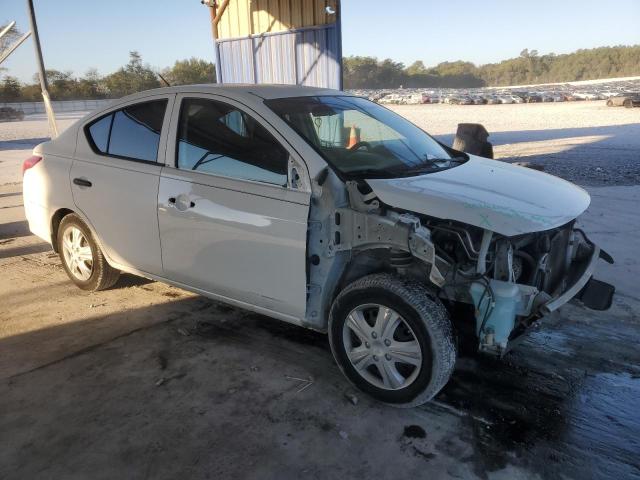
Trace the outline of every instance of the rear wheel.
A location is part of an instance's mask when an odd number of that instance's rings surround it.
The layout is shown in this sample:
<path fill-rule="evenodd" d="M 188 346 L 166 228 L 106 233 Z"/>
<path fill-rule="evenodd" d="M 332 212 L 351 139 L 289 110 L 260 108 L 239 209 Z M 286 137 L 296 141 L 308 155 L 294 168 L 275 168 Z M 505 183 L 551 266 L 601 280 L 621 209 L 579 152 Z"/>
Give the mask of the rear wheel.
<path fill-rule="evenodd" d="M 612 107 L 613 105 L 613 101 L 609 99 L 606 103 L 606 104 L 608 107 Z"/>
<path fill-rule="evenodd" d="M 623 106 L 627 108 L 632 108 L 633 104 L 631 99 L 628 99 L 623 102 Z"/>
<path fill-rule="evenodd" d="M 63 218 L 59 226 L 57 240 L 59 253 L 63 266 L 69 277 L 79 288 L 91 291 L 103 290 L 112 286 L 117 282 L 120 272 L 109 265 L 85 223 L 76 214 L 69 214 Z"/>
<path fill-rule="evenodd" d="M 456 352 L 451 323 L 446 310 L 440 301 L 421 283 L 388 274 L 374 274 L 353 282 L 339 294 L 332 306 L 329 323 L 329 337 L 332 351 L 341 370 L 355 386 L 379 400 L 397 406 L 410 407 L 422 404 L 433 398 L 447 382 L 454 368 Z"/>

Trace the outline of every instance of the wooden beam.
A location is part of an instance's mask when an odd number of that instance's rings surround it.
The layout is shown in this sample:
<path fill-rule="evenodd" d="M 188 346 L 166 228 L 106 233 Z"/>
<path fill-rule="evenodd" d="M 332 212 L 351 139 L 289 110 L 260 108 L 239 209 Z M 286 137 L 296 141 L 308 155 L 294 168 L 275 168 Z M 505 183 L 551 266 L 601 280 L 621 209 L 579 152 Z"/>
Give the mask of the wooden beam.
<path fill-rule="evenodd" d="M 214 20 L 213 19 L 214 26 L 217 30 L 217 26 L 220 20 L 230 1 L 231 0 L 223 0 L 223 1 L 216 13 Z"/>
<path fill-rule="evenodd" d="M 214 23 L 215 19 L 215 12 L 214 7 L 209 7 L 210 13 L 210 19 L 211 23 L 212 33 L 214 39 L 217 39 L 218 35 L 217 29 L 217 25 Z"/>

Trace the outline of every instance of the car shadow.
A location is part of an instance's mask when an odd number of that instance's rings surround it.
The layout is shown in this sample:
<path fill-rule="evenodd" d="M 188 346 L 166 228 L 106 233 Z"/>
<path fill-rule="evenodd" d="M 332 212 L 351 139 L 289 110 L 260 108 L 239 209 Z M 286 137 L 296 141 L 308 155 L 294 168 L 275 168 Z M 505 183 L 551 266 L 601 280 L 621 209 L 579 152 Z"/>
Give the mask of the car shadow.
<path fill-rule="evenodd" d="M 28 255 L 52 251 L 52 246 L 44 242 L 40 243 L 27 245 L 21 245 L 14 247 L 4 248 L 0 249 L 0 259 L 3 259 Z"/>
<path fill-rule="evenodd" d="M 612 126 L 495 132 L 490 132 L 488 140 L 495 147 L 505 146 L 507 154 L 497 159 L 508 163 L 525 162 L 541 165 L 545 172 L 575 183 L 592 186 L 621 185 L 632 185 L 640 183 L 640 165 L 637 140 L 640 136 L 640 123 Z M 455 134 L 435 136 L 440 142 L 452 145 Z M 508 155 L 513 149 L 514 155 Z M 546 147 L 543 142 L 550 142 Z"/>
<path fill-rule="evenodd" d="M 22 196 L 22 191 L 18 191 L 20 192 L 1 193 L 0 194 L 0 198 L 4 198 L 18 196 Z"/>
<path fill-rule="evenodd" d="M 640 136 L 640 122 L 637 123 L 591 127 L 563 128 L 557 129 L 528 130 L 524 130 L 489 132 L 489 136 L 488 141 L 494 145 L 499 145 L 515 143 L 528 142 L 548 141 L 578 137 L 593 136 L 604 136 L 620 139 L 625 138 L 632 139 Z M 455 137 L 455 133 L 450 134 L 434 135 L 441 142 L 451 145 Z"/>
<path fill-rule="evenodd" d="M 122 272 L 116 284 L 112 286 L 109 290 L 116 290 L 122 288 L 136 287 L 146 285 L 154 282 L 153 281 L 143 277 Z"/>
<path fill-rule="evenodd" d="M 325 335 L 223 305 L 199 296 L 133 309 L 127 309 L 0 339 L 0 351 L 6 359 L 1 377 L 10 378 L 11 394 L 0 401 L 10 416 L 42 419 L 30 424 L 31 434 L 42 439 L 43 446 L 62 449 L 61 438 L 44 435 L 42 429 L 65 428 L 63 422 L 75 407 L 66 398 L 81 398 L 87 413 L 99 406 L 105 417 L 135 418 L 138 405 L 147 405 L 151 389 L 132 390 L 131 381 L 148 383 L 171 382 L 171 395 L 148 405 L 150 418 L 162 418 L 174 414 L 178 397 L 205 397 L 214 402 L 229 395 L 228 376 L 247 377 L 251 364 L 239 359 L 258 358 L 255 368 L 258 373 L 263 367 L 260 362 L 291 365 L 310 373 L 317 393 L 327 405 L 342 405 L 348 384 L 335 365 Z M 614 334 L 606 322 L 591 330 L 571 322 L 563 322 L 557 331 L 540 331 L 523 343 L 521 350 L 501 360 L 477 356 L 461 358 L 449 383 L 433 402 L 419 408 L 426 425 L 436 424 L 442 414 L 461 418 L 461 426 L 435 448 L 462 463 L 470 463 L 480 478 L 515 463 L 548 478 L 561 472 L 586 478 L 593 463 L 611 478 L 627 478 L 635 462 L 634 446 L 640 429 L 635 413 L 635 390 L 617 361 L 623 357 L 631 363 L 640 361 L 635 346 L 640 336 L 640 327 L 631 324 Z M 250 395 L 264 416 L 282 402 L 281 396 L 261 390 L 261 372 L 251 381 L 258 384 Z M 358 407 L 363 415 L 377 408 L 376 415 L 385 415 L 385 406 L 364 399 Z M 132 433 L 120 425 L 110 435 L 110 442 L 122 442 Z M 103 428 L 86 428 L 82 437 L 91 442 L 97 439 Z M 601 358 L 613 334 L 617 348 L 605 362 Z M 19 420 L 2 428 L 10 436 L 25 426 Z M 601 375 L 613 375 L 617 388 L 610 391 L 610 381 L 595 381 Z M 461 457 L 460 442 L 469 442 L 472 454 Z M 185 429 L 201 417 L 184 416 Z M 162 423 L 154 427 L 155 435 L 165 436 Z M 22 406 L 24 395 L 31 395 L 27 408 Z M 62 397 L 53 394 L 63 388 L 69 394 Z M 47 374 L 29 375 L 47 367 Z M 39 455 L 32 456 L 36 463 L 44 461 Z M 222 353 L 232 347 L 230 358 Z M 214 428 L 207 433 L 217 439 Z M 204 403 L 192 408 L 208 408 Z M 43 464 L 33 468 L 51 468 Z"/>
<path fill-rule="evenodd" d="M 4 239 L 22 237 L 33 235 L 32 234 L 29 229 L 28 222 L 25 220 L 21 221 L 2 223 L 0 223 L 0 239 Z"/>
<path fill-rule="evenodd" d="M 36 137 L 32 138 L 11 140 L 4 140 L 0 141 L 0 151 L 7 150 L 21 150 L 34 147 L 41 143 L 49 141 L 52 138 L 48 137 Z"/>

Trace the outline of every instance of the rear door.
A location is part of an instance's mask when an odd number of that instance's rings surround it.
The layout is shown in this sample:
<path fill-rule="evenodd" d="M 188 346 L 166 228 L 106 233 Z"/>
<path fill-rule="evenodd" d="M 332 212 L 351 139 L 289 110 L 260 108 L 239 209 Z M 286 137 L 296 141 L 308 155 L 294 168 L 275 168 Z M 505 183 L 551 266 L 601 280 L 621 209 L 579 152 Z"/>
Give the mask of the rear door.
<path fill-rule="evenodd" d="M 163 265 L 166 277 L 205 291 L 287 316 L 304 318 L 306 303 L 306 238 L 310 194 L 288 180 L 293 153 L 276 131 L 240 103 L 227 98 L 211 95 L 181 95 L 177 96 L 168 149 L 174 156 L 162 172 L 158 197 L 158 209 Z"/>
<path fill-rule="evenodd" d="M 95 230 L 108 257 L 119 266 L 130 267 L 140 271 L 158 275 L 162 275 L 162 266 L 157 214 L 157 196 L 160 174 L 164 161 L 168 123 L 175 95 L 159 95 L 119 105 L 106 114 L 91 120 L 80 130 L 74 162 L 70 173 L 74 202 Z"/>

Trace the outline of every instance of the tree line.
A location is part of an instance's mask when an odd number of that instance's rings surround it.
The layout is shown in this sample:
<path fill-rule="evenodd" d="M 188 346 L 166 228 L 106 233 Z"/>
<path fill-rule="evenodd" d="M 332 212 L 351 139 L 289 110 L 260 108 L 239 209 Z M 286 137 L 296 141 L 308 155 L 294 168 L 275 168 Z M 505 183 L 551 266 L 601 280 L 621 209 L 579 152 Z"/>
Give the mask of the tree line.
<path fill-rule="evenodd" d="M 539 55 L 536 50 L 523 50 L 519 57 L 480 66 L 464 61 L 444 62 L 428 69 L 422 61 L 417 61 L 407 67 L 402 63 L 389 59 L 380 60 L 374 57 L 352 56 L 343 59 L 344 87 L 348 89 L 360 88 L 435 87 L 466 88 L 492 86 L 561 82 L 640 75 L 640 45 L 607 47 L 579 50 L 569 54 L 557 55 L 553 54 Z M 195 58 L 176 61 L 173 66 L 158 72 L 144 62 L 138 52 L 132 50 L 127 64 L 110 74 L 100 75 L 97 70 L 91 69 L 79 77 L 70 71 L 47 70 L 51 98 L 55 100 L 69 100 L 115 98 L 164 85 L 163 78 L 172 85 L 215 82 L 215 68 L 212 62 Z M 31 101 L 41 101 L 41 95 L 37 75 L 31 83 L 24 84 L 6 73 L 0 80 L 0 102 Z"/>
<path fill-rule="evenodd" d="M 423 61 L 417 61 L 407 67 L 403 64 L 390 59 L 380 60 L 373 57 L 351 56 L 343 60 L 344 74 L 344 87 L 348 89 L 359 88 L 434 87 L 468 88 L 490 86 L 521 85 L 543 83 L 553 83 L 640 75 L 640 45 L 628 46 L 603 47 L 591 49 L 582 49 L 572 53 L 557 55 L 553 53 L 541 55 L 535 50 L 524 49 L 518 57 L 495 63 L 478 66 L 470 62 L 462 61 L 444 62 L 430 68 L 425 67 Z"/>
<path fill-rule="evenodd" d="M 141 55 L 135 51 L 131 51 L 127 64 L 110 74 L 101 76 L 96 69 L 90 69 L 81 77 L 76 77 L 72 71 L 47 70 L 46 74 L 49 85 L 50 95 L 53 100 L 71 100 L 117 98 L 133 93 L 166 85 L 163 79 L 171 85 L 178 85 L 215 82 L 215 67 L 212 62 L 194 58 L 176 61 L 173 66 L 158 72 L 143 62 Z M 33 101 L 42 101 L 41 92 L 38 76 L 34 74 L 33 83 L 26 84 L 22 83 L 16 78 L 6 74 L 0 82 L 0 102 Z"/>

